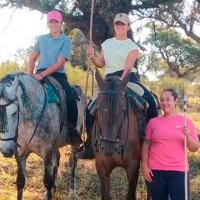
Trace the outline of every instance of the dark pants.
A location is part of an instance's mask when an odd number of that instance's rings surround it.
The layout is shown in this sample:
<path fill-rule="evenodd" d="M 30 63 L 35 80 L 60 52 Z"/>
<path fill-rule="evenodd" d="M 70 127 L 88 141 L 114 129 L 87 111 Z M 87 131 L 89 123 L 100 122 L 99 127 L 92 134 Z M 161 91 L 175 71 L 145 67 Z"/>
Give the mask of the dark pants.
<path fill-rule="evenodd" d="M 144 93 L 143 98 L 148 102 L 149 106 L 147 110 L 146 117 L 146 123 L 147 121 L 147 124 L 150 119 L 158 116 L 158 110 L 154 99 L 152 95 L 148 89 L 143 85 L 140 83 L 138 78 L 136 74 L 135 73 L 131 73 L 130 75 L 130 79 L 129 81 L 134 83 L 142 87 L 144 91 Z M 114 75 L 116 76 L 120 76 L 121 78 L 121 76 L 123 72 L 124 71 L 120 71 L 110 74 L 106 75 L 108 76 L 112 76 Z"/>
<path fill-rule="evenodd" d="M 168 200 L 170 196 L 170 200 L 183 200 L 185 199 L 185 195 L 184 172 L 174 171 L 153 170 L 152 169 L 153 174 L 153 178 L 152 176 L 153 181 L 151 183 L 147 182 L 147 186 L 150 192 L 152 200 Z M 190 194 L 189 179 L 189 175 L 188 177 L 188 200 L 190 200 Z"/>
<path fill-rule="evenodd" d="M 77 125 L 78 110 L 76 101 L 75 97 L 74 92 L 67 79 L 67 77 L 65 73 L 60 73 L 56 72 L 50 75 L 51 76 L 57 80 L 60 84 L 64 90 L 66 94 L 66 100 L 67 110 L 67 114 L 68 118 L 74 127 L 78 126 Z M 40 72 L 42 71 L 37 71 Z"/>

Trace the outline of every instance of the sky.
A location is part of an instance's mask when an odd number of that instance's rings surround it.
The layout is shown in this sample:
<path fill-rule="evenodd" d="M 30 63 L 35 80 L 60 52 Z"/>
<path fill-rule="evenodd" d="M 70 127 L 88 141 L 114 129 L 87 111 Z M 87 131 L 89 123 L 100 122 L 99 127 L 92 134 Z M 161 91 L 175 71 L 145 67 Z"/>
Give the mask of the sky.
<path fill-rule="evenodd" d="M 42 34 L 48 33 L 48 30 L 46 22 L 46 16 L 41 13 L 37 11 L 31 11 L 28 9 L 22 9 L 24 10 L 19 9 L 14 11 L 14 9 L 2 8 L 0 14 L 0 62 L 2 62 L 11 58 L 12 58 L 15 53 L 19 48 L 25 49 L 35 44 L 35 40 L 36 36 L 38 36 Z"/>

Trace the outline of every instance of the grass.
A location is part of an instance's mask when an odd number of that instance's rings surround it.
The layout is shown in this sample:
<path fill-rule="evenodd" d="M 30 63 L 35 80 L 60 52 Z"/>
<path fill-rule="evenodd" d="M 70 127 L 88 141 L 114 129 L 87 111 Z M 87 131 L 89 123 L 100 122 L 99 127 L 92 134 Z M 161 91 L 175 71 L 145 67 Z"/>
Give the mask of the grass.
<path fill-rule="evenodd" d="M 101 200 L 101 193 L 100 184 L 96 170 L 94 160 L 89 161 L 79 160 L 76 173 L 77 179 L 77 194 L 81 200 Z M 26 180 L 26 184 L 24 192 L 24 200 L 42 200 L 44 196 L 45 190 L 43 183 L 43 162 L 37 155 L 31 154 L 27 161 Z M 0 200 L 15 200 L 17 195 L 15 182 L 16 180 L 16 172 L 17 168 L 16 163 L 14 158 L 5 159 L 1 154 L 0 157 Z M 190 163 L 191 185 L 191 192 L 192 200 L 200 199 L 200 152 L 194 153 L 188 153 L 188 159 Z M 120 168 L 116 168 L 111 175 L 111 195 L 113 200 L 124 200 L 126 195 L 127 187 L 127 181 L 126 176 L 124 170 Z M 55 197 L 55 200 L 66 200 L 68 195 L 70 178 L 68 162 L 69 149 L 66 147 L 66 164 L 65 162 L 66 169 L 61 179 L 57 179 L 57 189 Z M 146 187 L 143 179 L 140 172 L 138 185 L 137 190 L 137 200 L 146 200 Z M 199 117 L 199 113 L 192 111 L 188 116 L 192 119 L 199 130 L 200 130 Z"/>
<path fill-rule="evenodd" d="M 81 200 L 101 200 L 100 185 L 98 177 L 96 172 L 94 160 L 89 161 L 79 160 L 78 163 L 76 177 L 77 175 L 77 191 L 78 195 Z M 27 161 L 26 184 L 24 194 L 24 200 L 42 200 L 44 196 L 45 190 L 42 180 L 43 178 L 43 163 L 41 159 L 35 155 L 31 154 Z M 16 199 L 16 187 L 15 183 L 17 166 L 14 158 L 10 159 L 6 159 L 0 156 L 0 200 L 12 200 Z M 124 170 L 120 168 L 116 168 L 111 175 L 111 195 L 114 200 L 124 200 L 126 195 L 127 185 L 126 176 Z M 200 153 L 198 152 L 196 153 L 189 153 L 188 157 L 191 167 L 191 182 L 192 200 L 200 199 L 200 194 L 199 190 L 200 184 Z M 57 180 L 57 189 L 55 197 L 55 200 L 66 200 L 67 198 L 69 186 L 69 171 L 68 162 L 66 162 L 66 170 L 63 174 L 63 177 Z M 137 200 L 145 200 L 146 196 L 146 187 L 140 173 L 140 175 L 137 190 Z"/>
<path fill-rule="evenodd" d="M 98 177 L 95 167 L 94 160 L 88 161 L 79 160 L 78 164 L 76 176 L 77 176 L 77 193 L 81 200 L 101 200 L 100 185 Z M 35 155 L 31 154 L 27 161 L 26 184 L 24 194 L 24 199 L 31 200 L 42 200 L 44 195 L 45 189 L 43 185 L 42 179 L 43 173 L 43 164 L 41 159 Z M 0 167 L 1 171 L 0 176 L 0 200 L 12 200 L 16 199 L 16 187 L 15 183 L 16 175 L 16 171 L 17 167 L 14 158 L 10 159 L 6 159 L 0 156 L 1 165 Z M 116 168 L 113 172 L 111 176 L 111 195 L 114 199 L 121 200 L 125 200 L 125 192 L 127 187 L 126 178 L 124 170 L 120 168 Z M 66 163 L 66 167 L 67 171 L 63 173 L 63 177 L 57 180 L 57 190 L 55 200 L 62 200 L 67 199 L 69 184 L 69 170 L 68 163 Z M 138 199 L 145 199 L 146 194 L 145 189 L 144 181 L 140 178 L 138 185 L 138 191 L 137 193 Z"/>

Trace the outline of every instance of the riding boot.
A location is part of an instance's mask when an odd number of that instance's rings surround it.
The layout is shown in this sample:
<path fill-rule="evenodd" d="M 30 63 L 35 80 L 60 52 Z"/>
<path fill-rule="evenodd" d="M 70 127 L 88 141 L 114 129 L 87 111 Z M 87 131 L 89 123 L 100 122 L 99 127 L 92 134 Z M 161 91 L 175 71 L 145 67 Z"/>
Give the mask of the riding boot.
<path fill-rule="evenodd" d="M 77 157 L 81 159 L 93 159 L 94 157 L 94 156 L 91 144 L 91 139 L 92 127 L 94 123 L 94 117 L 91 115 L 90 114 L 88 108 L 86 108 L 86 127 L 87 139 L 85 143 L 85 145 L 82 145 L 76 154 Z"/>
<path fill-rule="evenodd" d="M 93 159 L 94 157 L 93 151 L 91 145 L 91 139 L 89 139 L 84 143 L 86 144 L 81 146 L 76 154 L 76 157 L 80 159 Z"/>
<path fill-rule="evenodd" d="M 81 137 L 76 128 L 77 127 L 78 109 L 74 93 L 74 89 L 71 87 L 69 87 L 67 92 L 66 95 L 67 110 L 68 126 L 68 134 L 70 138 L 71 145 L 80 146 L 82 144 L 82 140 Z"/>
<path fill-rule="evenodd" d="M 69 136 L 70 140 L 70 144 L 72 145 L 79 146 L 82 144 L 82 140 L 81 137 L 78 132 L 75 126 L 74 126 L 69 122 L 68 121 L 69 126 L 68 124 L 68 132 L 67 132 Z"/>

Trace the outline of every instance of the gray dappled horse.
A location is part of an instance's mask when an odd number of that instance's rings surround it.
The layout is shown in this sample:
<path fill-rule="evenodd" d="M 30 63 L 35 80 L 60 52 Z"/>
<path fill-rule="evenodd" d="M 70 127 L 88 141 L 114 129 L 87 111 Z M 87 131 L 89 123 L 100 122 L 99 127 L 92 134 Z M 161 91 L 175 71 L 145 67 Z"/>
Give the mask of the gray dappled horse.
<path fill-rule="evenodd" d="M 26 160 L 31 152 L 35 153 L 44 160 L 44 176 L 43 181 L 47 191 L 45 195 L 45 200 L 53 200 L 56 187 L 55 182 L 57 175 L 57 171 L 59 164 L 59 160 L 60 156 L 59 152 L 59 148 L 65 146 L 66 144 L 70 144 L 70 139 L 67 133 L 68 124 L 66 115 L 65 96 L 59 99 L 54 96 L 54 101 L 49 101 L 51 94 L 49 95 L 46 87 L 39 82 L 32 76 L 22 73 L 16 73 L 14 74 L 10 74 L 1 79 L 0 84 L 0 127 L 1 137 L 0 152 L 6 157 L 11 157 L 14 155 L 18 166 L 17 173 L 17 178 L 16 182 L 17 186 L 17 200 L 23 200 L 23 191 L 25 184 L 25 174 Z M 75 151 L 79 148 L 74 144 L 71 149 L 72 154 L 71 159 L 70 195 L 76 197 L 73 199 L 79 199 L 76 194 L 75 179 L 75 171 L 77 160 L 75 156 Z M 81 116 L 79 116 L 79 130 L 81 121 L 80 119 L 83 115 L 83 110 L 80 109 L 82 103 L 82 109 L 84 108 L 84 99 L 81 95 L 79 102 L 79 112 Z M 58 83 L 54 79 L 56 88 L 61 97 L 64 93 L 64 91 Z"/>
<path fill-rule="evenodd" d="M 141 140 L 139 130 L 139 126 L 137 120 L 136 109 L 132 109 L 130 103 L 126 94 L 126 88 L 129 78 L 128 72 L 122 81 L 120 78 L 115 76 L 107 78 L 103 80 L 98 70 L 96 70 L 96 79 L 99 87 L 98 96 L 96 100 L 96 107 L 97 107 L 95 120 L 92 133 L 92 142 L 93 150 L 95 158 L 96 168 L 100 179 L 101 185 L 102 200 L 110 200 L 110 175 L 115 167 L 121 167 L 125 169 L 128 181 L 128 191 L 126 196 L 126 200 L 136 200 L 136 188 L 138 179 L 141 155 Z"/>

